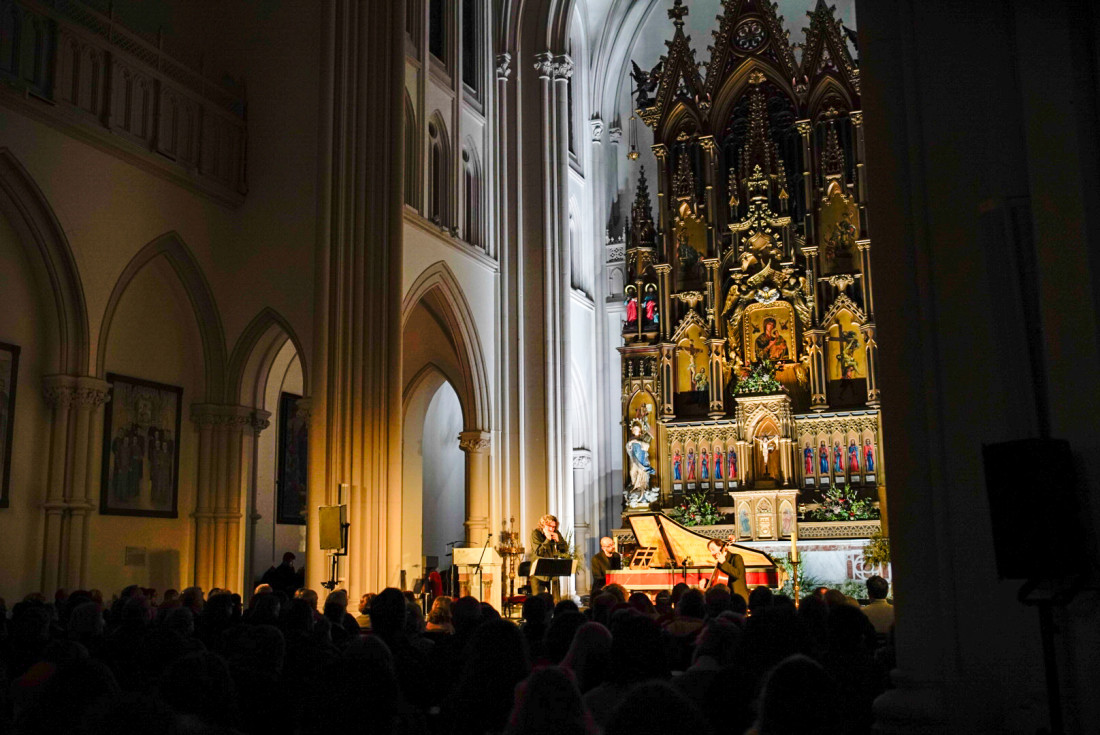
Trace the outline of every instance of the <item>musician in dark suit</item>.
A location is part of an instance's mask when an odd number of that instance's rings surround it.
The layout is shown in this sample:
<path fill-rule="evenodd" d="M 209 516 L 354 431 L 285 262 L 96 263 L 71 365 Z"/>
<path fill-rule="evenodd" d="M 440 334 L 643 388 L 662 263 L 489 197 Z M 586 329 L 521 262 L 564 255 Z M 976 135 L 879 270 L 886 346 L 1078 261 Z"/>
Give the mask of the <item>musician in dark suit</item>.
<path fill-rule="evenodd" d="M 621 555 L 616 551 L 615 541 L 610 537 L 602 537 L 600 541 L 601 551 L 592 557 L 590 564 L 592 579 L 590 596 L 593 598 L 600 593 L 606 582 L 606 575 L 608 571 L 622 569 Z"/>
<path fill-rule="evenodd" d="M 536 558 L 569 558 L 569 545 L 562 537 L 558 529 L 559 525 L 558 518 L 548 513 L 540 519 L 538 528 L 533 531 L 531 537 L 531 553 Z M 551 592 L 551 577 L 530 577 L 533 594 L 539 594 L 543 592 Z"/>
<path fill-rule="evenodd" d="M 732 593 L 740 595 L 747 603 L 749 595 L 743 558 L 732 549 L 732 539 L 727 546 L 716 540 L 709 541 L 707 547 L 716 564 L 717 570 L 728 577 L 728 585 Z"/>

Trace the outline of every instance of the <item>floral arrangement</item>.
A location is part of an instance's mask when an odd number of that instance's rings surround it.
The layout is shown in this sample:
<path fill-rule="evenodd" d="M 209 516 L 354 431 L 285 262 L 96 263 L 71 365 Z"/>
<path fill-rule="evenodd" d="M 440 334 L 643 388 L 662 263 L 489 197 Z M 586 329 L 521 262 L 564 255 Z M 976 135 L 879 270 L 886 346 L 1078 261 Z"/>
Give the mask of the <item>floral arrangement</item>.
<path fill-rule="evenodd" d="M 874 507 L 872 500 L 860 496 L 846 484 L 843 488 L 834 487 L 825 492 L 818 508 L 808 510 L 805 515 L 806 520 L 813 521 L 875 520 L 880 518 L 880 511 Z"/>
<path fill-rule="evenodd" d="M 740 376 L 734 388 L 735 394 L 748 394 L 785 392 L 785 388 L 775 377 L 775 373 L 778 367 L 769 360 L 763 359 L 754 364 Z"/>
<path fill-rule="evenodd" d="M 685 501 L 677 508 L 680 523 L 686 526 L 713 525 L 721 524 L 726 519 L 716 505 L 707 501 L 705 494 L 687 494 Z"/>

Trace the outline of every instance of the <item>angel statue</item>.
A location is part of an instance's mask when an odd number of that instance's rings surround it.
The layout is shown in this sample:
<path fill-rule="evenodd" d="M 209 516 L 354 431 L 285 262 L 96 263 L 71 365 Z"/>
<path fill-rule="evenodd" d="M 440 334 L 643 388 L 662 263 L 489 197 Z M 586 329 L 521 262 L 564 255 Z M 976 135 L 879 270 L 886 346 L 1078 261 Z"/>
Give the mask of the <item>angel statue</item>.
<path fill-rule="evenodd" d="M 626 493 L 627 507 L 646 505 L 656 500 L 659 492 L 657 488 L 650 489 L 650 478 L 657 472 L 649 463 L 649 449 L 652 439 L 644 423 L 634 419 L 631 424 L 631 438 L 627 441 L 626 446 L 629 462 L 630 489 Z"/>

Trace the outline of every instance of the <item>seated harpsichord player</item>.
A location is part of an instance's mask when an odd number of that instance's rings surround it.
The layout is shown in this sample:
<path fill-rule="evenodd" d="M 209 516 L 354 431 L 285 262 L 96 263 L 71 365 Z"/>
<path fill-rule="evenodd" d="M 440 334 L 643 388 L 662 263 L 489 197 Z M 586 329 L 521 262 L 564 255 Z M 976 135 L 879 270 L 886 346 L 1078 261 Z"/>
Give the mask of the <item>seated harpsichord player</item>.
<path fill-rule="evenodd" d="M 562 537 L 558 529 L 559 525 L 558 519 L 553 515 L 547 514 L 540 519 L 538 528 L 533 531 L 531 537 L 531 552 L 534 558 L 569 558 L 569 545 Z M 533 594 L 539 594 L 543 592 L 551 592 L 552 577 L 530 577 Z"/>
<path fill-rule="evenodd" d="M 592 578 L 590 597 L 595 598 L 606 584 L 606 576 L 609 571 L 622 569 L 622 560 L 620 555 L 616 550 L 616 542 L 610 537 L 602 537 L 600 541 L 601 550 L 591 558 L 590 566 Z"/>
<path fill-rule="evenodd" d="M 727 545 L 717 540 L 710 540 L 707 545 L 708 550 L 715 562 L 715 569 L 707 586 L 723 581 L 722 576 L 726 577 L 725 583 L 729 586 L 731 592 L 740 595 L 747 603 L 749 594 L 747 583 L 745 577 L 745 565 L 742 557 L 733 550 L 733 538 L 731 537 Z"/>

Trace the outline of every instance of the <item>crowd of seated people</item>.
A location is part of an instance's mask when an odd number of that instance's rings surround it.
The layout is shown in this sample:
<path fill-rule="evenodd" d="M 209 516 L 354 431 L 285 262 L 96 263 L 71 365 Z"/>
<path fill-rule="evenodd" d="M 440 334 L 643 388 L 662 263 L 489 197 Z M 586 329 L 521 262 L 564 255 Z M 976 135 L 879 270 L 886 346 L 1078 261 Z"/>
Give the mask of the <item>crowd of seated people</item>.
<path fill-rule="evenodd" d="M 107 602 L 97 590 L 58 591 L 52 600 L 33 593 L 8 610 L 0 603 L 0 735 L 152 733 L 207 735 L 352 732 L 508 734 L 725 733 L 869 733 L 872 700 L 885 689 L 892 647 L 853 600 L 834 590 L 816 590 L 796 607 L 791 599 L 757 587 L 746 601 L 721 584 L 702 592 L 684 585 L 650 598 L 610 584 L 583 611 L 569 599 L 555 604 L 549 594 L 526 599 L 521 622 L 503 619 L 491 605 L 469 598 L 436 597 L 427 615 L 409 593 L 392 588 L 362 597 L 355 617 L 345 590 L 330 592 L 321 606 L 316 591 L 300 588 L 291 595 L 262 583 L 246 603 L 228 590 L 191 588 L 162 595 L 132 585 Z M 873 600 L 885 599 L 884 581 L 868 583 Z M 882 628 L 885 610 L 876 602 L 875 623 Z"/>

